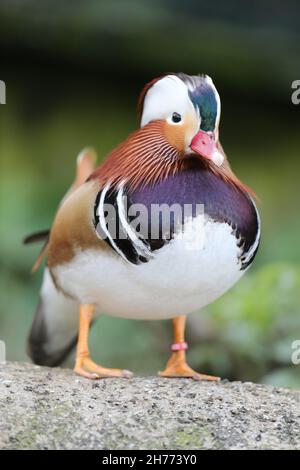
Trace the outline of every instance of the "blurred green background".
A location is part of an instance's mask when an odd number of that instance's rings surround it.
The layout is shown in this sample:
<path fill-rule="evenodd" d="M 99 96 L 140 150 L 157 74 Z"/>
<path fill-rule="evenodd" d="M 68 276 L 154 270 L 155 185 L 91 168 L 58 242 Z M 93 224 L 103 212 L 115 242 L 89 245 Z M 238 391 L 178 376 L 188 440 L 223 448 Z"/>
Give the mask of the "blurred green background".
<path fill-rule="evenodd" d="M 204 72 L 212 76 L 222 98 L 221 140 L 232 165 L 239 177 L 255 189 L 261 201 L 259 205 L 263 224 L 262 243 L 254 265 L 241 282 L 217 302 L 189 319 L 187 337 L 190 343 L 189 361 L 196 370 L 233 379 L 248 380 L 300 388 L 300 366 L 291 364 L 292 342 L 300 337 L 300 256 L 299 179 L 300 107 L 291 104 L 291 82 L 300 78 L 300 2 L 263 1 L 241 2 L 234 0 L 222 2 L 163 0 L 74 1 L 1 0 L 0 5 L 0 77 L 7 85 L 7 105 L 0 105 L 0 235 L 0 338 L 6 342 L 7 358 L 11 360 L 28 360 L 25 350 L 26 338 L 36 305 L 42 272 L 31 276 L 30 269 L 40 247 L 22 247 L 22 238 L 27 234 L 50 226 L 58 203 L 72 181 L 77 153 L 88 144 L 95 147 L 101 159 L 137 125 L 136 110 L 137 97 L 145 82 L 162 73 L 180 70 L 192 74 Z M 91 335 L 93 358 L 107 366 L 125 367 L 139 374 L 150 374 L 162 369 L 169 354 L 172 331 L 170 321 L 154 322 L 127 321 L 103 316 L 94 327 Z"/>

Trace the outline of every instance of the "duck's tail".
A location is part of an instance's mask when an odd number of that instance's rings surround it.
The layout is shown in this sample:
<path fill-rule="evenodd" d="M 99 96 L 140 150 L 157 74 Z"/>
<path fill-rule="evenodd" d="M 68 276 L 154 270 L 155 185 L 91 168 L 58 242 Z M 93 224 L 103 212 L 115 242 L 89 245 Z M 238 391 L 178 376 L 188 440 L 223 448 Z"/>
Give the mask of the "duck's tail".
<path fill-rule="evenodd" d="M 28 339 L 28 344 L 27 351 L 33 362 L 39 365 L 50 366 L 56 366 L 62 363 L 72 350 L 76 343 L 77 339 L 79 315 L 79 307 L 78 303 L 71 299 L 66 297 L 58 291 L 47 268 L 45 268 L 42 286 L 36 312 Z"/>

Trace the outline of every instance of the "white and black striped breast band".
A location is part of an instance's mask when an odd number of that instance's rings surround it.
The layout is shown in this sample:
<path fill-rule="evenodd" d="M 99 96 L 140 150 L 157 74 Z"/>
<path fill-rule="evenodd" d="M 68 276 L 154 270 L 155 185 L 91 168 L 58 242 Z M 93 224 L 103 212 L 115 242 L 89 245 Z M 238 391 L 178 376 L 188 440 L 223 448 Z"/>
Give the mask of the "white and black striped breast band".
<path fill-rule="evenodd" d="M 135 231 L 128 221 L 127 212 L 128 203 L 126 194 L 121 186 L 112 189 L 108 183 L 98 194 L 95 202 L 94 211 L 94 225 L 96 230 L 97 236 L 107 243 L 114 251 L 126 261 L 136 265 L 142 263 L 148 262 L 153 256 L 151 248 L 147 240 Z"/>

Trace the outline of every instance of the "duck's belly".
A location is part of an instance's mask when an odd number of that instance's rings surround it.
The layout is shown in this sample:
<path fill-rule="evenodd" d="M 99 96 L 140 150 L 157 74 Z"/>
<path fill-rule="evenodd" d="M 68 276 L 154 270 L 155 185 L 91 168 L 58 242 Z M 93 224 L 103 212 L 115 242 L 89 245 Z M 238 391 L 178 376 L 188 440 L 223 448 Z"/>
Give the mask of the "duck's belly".
<path fill-rule="evenodd" d="M 205 219 L 201 236 L 196 239 L 190 236 L 199 222 L 195 219 L 185 224 L 184 233 L 155 252 L 153 258 L 149 262 L 136 265 L 128 263 L 111 251 L 92 249 L 78 253 L 70 263 L 54 268 L 53 273 L 59 285 L 63 286 L 64 291 L 71 295 L 81 303 L 93 303 L 97 305 L 100 312 L 114 316 L 136 319 L 165 319 L 188 314 L 210 303 L 219 297 L 238 281 L 245 271 L 241 270 L 240 249 L 237 244 L 237 238 L 228 224 Z"/>

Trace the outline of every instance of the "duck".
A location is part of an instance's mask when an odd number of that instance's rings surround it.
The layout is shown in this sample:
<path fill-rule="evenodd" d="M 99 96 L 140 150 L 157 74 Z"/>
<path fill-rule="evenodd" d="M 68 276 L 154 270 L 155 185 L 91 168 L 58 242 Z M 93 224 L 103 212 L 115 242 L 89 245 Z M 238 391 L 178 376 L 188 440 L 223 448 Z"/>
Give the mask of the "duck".
<path fill-rule="evenodd" d="M 38 304 L 28 340 L 28 353 L 35 364 L 58 367 L 76 345 L 75 373 L 88 379 L 97 379 L 103 377 L 132 377 L 132 371 L 105 367 L 92 360 L 89 347 L 89 331 L 99 312 L 115 317 L 139 320 L 172 320 L 174 337 L 168 362 L 159 375 L 163 377 L 187 377 L 197 380 L 219 381 L 219 377 L 197 372 L 189 366 L 186 357 L 188 346 L 185 337 L 186 320 L 188 315 L 214 302 L 237 283 L 253 263 L 260 241 L 260 220 L 254 191 L 240 181 L 231 168 L 219 139 L 221 108 L 220 96 L 211 78 L 207 75 L 188 75 L 184 73 L 171 73 L 157 77 L 144 86 L 138 101 L 139 127 L 109 153 L 103 164 L 97 167 L 95 153 L 92 149 L 84 149 L 77 158 L 77 171 L 75 181 L 60 204 L 50 230 L 28 237 L 26 243 L 44 239 L 44 246 L 34 266 L 35 271 L 45 256 L 46 262 Z"/>

